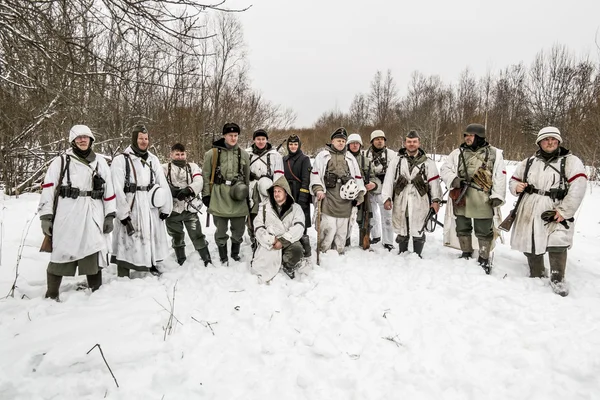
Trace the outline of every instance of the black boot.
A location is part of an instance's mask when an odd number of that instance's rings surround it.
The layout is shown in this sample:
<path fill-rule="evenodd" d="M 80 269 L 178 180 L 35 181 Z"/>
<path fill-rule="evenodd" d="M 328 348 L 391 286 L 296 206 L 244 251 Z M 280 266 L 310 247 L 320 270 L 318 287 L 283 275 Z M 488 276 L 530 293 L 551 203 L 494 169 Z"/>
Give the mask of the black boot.
<path fill-rule="evenodd" d="M 60 302 L 59 295 L 59 290 L 62 280 L 62 276 L 51 274 L 47 271 L 47 291 L 44 298 L 50 298 Z"/>
<path fill-rule="evenodd" d="M 156 266 L 155 267 L 154 265 L 149 268 L 148 267 L 148 272 L 154 276 L 158 276 L 162 275 L 162 272 L 158 270 Z"/>
<path fill-rule="evenodd" d="M 301 263 L 299 261 L 296 265 L 292 266 L 285 264 L 283 265 L 282 269 L 290 279 L 294 279 L 295 277 L 295 271 L 299 268 Z"/>
<path fill-rule="evenodd" d="M 181 265 L 186 261 L 185 247 L 178 247 L 174 248 L 178 264 Z"/>
<path fill-rule="evenodd" d="M 241 244 L 239 243 L 233 243 L 232 241 L 231 246 L 231 256 L 233 260 L 239 262 L 241 259 L 239 253 Z"/>
<path fill-rule="evenodd" d="M 209 263 L 212 264 L 212 262 L 211 257 L 209 252 L 208 247 L 205 247 L 198 250 L 198 251 L 204 263 L 204 264 L 206 268 Z"/>
<path fill-rule="evenodd" d="M 542 278 L 546 276 L 543 255 L 537 255 L 530 253 L 525 253 L 526 258 L 527 257 L 530 274 L 530 278 Z"/>
<path fill-rule="evenodd" d="M 478 262 L 487 275 L 490 275 L 491 273 L 491 265 L 489 261 L 489 259 L 485 259 L 480 256 L 478 258 Z"/>
<path fill-rule="evenodd" d="M 228 258 L 227 249 L 226 245 L 220 246 L 222 245 L 218 245 L 218 250 L 221 264 L 227 266 L 228 264 Z"/>
<path fill-rule="evenodd" d="M 420 257 L 418 258 L 422 258 L 421 254 L 424 247 L 425 242 L 425 238 L 413 238 L 413 249 L 415 253 Z"/>
<path fill-rule="evenodd" d="M 97 274 L 92 275 L 88 275 L 86 276 L 89 288 L 94 292 L 99 289 L 102 284 L 102 271 L 103 270 L 99 269 Z"/>
<path fill-rule="evenodd" d="M 117 264 L 117 276 L 120 277 L 125 277 L 129 278 L 130 276 L 130 271 L 129 269 L 124 267 Z"/>
<path fill-rule="evenodd" d="M 398 254 L 401 254 L 408 251 L 409 238 L 410 237 L 406 236 L 397 235 L 396 239 L 396 243 L 400 244 L 399 245 L 399 249 Z"/>
<path fill-rule="evenodd" d="M 303 247 L 304 251 L 304 257 L 310 257 L 311 255 L 311 249 L 310 240 L 308 235 L 303 235 L 300 241 Z"/>
<path fill-rule="evenodd" d="M 351 240 L 348 236 L 347 240 L 346 238 L 345 247 L 350 247 L 351 245 Z"/>
<path fill-rule="evenodd" d="M 472 258 L 473 251 L 472 244 L 472 237 L 470 236 L 458 236 L 460 247 L 462 251 L 462 253 L 459 257 L 467 260 L 471 258 Z"/>

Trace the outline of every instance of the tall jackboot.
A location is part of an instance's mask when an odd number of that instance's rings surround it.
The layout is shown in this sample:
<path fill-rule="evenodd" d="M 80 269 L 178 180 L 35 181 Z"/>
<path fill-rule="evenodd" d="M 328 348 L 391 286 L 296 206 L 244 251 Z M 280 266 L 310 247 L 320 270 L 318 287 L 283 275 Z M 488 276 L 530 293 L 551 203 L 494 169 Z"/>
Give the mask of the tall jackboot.
<path fill-rule="evenodd" d="M 311 255 L 311 249 L 310 240 L 308 235 L 303 235 L 300 240 L 301 245 L 302 244 L 304 252 L 304 257 L 310 257 Z"/>
<path fill-rule="evenodd" d="M 129 269 L 119 265 L 117 264 L 117 276 L 120 277 L 130 277 L 130 271 Z"/>
<path fill-rule="evenodd" d="M 545 277 L 545 272 L 544 259 L 543 254 L 537 255 L 530 253 L 524 253 L 527 258 L 531 278 L 540 278 Z"/>
<path fill-rule="evenodd" d="M 409 240 L 409 236 L 405 236 L 397 235 L 396 240 L 399 246 L 399 249 L 398 254 L 401 254 L 408 251 Z"/>
<path fill-rule="evenodd" d="M 100 268 L 97 273 L 98 274 L 90 275 L 86 275 L 87 280 L 89 288 L 94 292 L 98 290 L 102 284 L 102 271 Z"/>
<path fill-rule="evenodd" d="M 186 261 L 186 258 L 185 247 L 175 247 L 174 249 L 178 264 L 181 265 Z"/>
<path fill-rule="evenodd" d="M 204 263 L 204 264 L 206 268 L 209 263 L 212 264 L 212 262 L 211 257 L 209 252 L 208 247 L 205 247 L 198 250 L 198 251 Z"/>
<path fill-rule="evenodd" d="M 62 280 L 62 276 L 51 274 L 47 271 L 47 291 L 44 298 L 50 298 L 60 302 L 59 295 L 59 290 Z"/>
<path fill-rule="evenodd" d="M 228 264 L 228 260 L 227 247 L 226 245 L 220 246 L 222 245 L 218 245 L 218 248 L 219 256 L 221 264 L 227 266 Z"/>
<path fill-rule="evenodd" d="M 241 260 L 239 253 L 241 244 L 239 243 L 233 243 L 232 241 L 231 246 L 231 255 L 232 259 L 238 262 Z"/>
<path fill-rule="evenodd" d="M 422 258 L 421 254 L 424 247 L 425 241 L 425 237 L 419 237 L 417 238 L 413 237 L 413 249 L 415 253 L 420 257 L 418 258 Z"/>
<path fill-rule="evenodd" d="M 458 236 L 458 239 L 462 253 L 459 257 L 459 258 L 470 259 L 472 256 L 473 251 L 472 242 L 472 236 L 470 235 L 468 236 Z"/>
<path fill-rule="evenodd" d="M 567 253 L 566 249 L 563 251 L 557 252 L 549 251 L 549 258 L 551 274 L 551 280 L 550 284 L 554 292 L 564 297 L 569 294 L 568 288 L 564 280 L 565 271 L 566 269 Z"/>
<path fill-rule="evenodd" d="M 487 239 L 478 239 L 479 249 L 479 253 L 478 262 L 488 276 L 491 272 L 491 265 L 489 260 L 489 256 L 491 248 L 491 240 Z"/>

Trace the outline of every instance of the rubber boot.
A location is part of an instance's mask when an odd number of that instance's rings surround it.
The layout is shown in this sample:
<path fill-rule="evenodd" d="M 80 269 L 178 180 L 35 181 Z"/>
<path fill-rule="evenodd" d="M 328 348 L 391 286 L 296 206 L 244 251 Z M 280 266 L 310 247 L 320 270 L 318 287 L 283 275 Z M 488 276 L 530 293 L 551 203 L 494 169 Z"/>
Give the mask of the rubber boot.
<path fill-rule="evenodd" d="M 231 246 L 231 255 L 232 259 L 238 262 L 241 260 L 239 253 L 241 244 L 239 243 L 233 243 L 232 241 Z"/>
<path fill-rule="evenodd" d="M 178 247 L 174 248 L 178 264 L 181 265 L 186 261 L 185 247 Z"/>
<path fill-rule="evenodd" d="M 473 251 L 472 242 L 472 238 L 469 234 L 469 236 L 458 236 L 460 247 L 462 251 L 462 253 L 459 257 L 459 258 L 470 259 L 472 256 Z"/>
<path fill-rule="evenodd" d="M 567 253 L 566 248 L 564 251 L 556 252 L 549 252 L 549 258 L 551 274 L 551 286 L 554 292 L 564 297 L 568 295 L 569 293 L 568 289 L 564 281 L 565 270 L 566 270 Z"/>
<path fill-rule="evenodd" d="M 227 266 L 228 264 L 228 260 L 227 249 L 226 245 L 222 246 L 218 245 L 218 248 L 219 256 L 221 264 Z"/>
<path fill-rule="evenodd" d="M 45 295 L 45 298 L 55 299 L 53 300 L 60 301 L 59 296 L 59 290 L 62 280 L 62 276 L 51 274 L 47 272 L 47 291 Z"/>
<path fill-rule="evenodd" d="M 425 242 L 425 238 L 424 237 L 420 237 L 416 238 L 413 237 L 413 249 L 415 253 L 420 257 L 418 258 L 422 258 L 421 254 L 423 250 Z"/>
<path fill-rule="evenodd" d="M 539 255 L 535 255 L 531 253 L 524 253 L 527 258 L 531 278 L 541 278 L 545 277 L 545 270 L 543 254 Z"/>
<path fill-rule="evenodd" d="M 206 268 L 209 263 L 212 264 L 212 262 L 211 257 L 209 252 L 208 247 L 205 247 L 198 250 L 198 251 L 204 263 L 204 264 Z"/>
<path fill-rule="evenodd" d="M 491 240 L 487 239 L 478 239 L 479 247 L 479 253 L 478 262 L 488 276 L 491 272 L 491 265 L 489 261 L 489 256 L 491 248 Z"/>
<path fill-rule="evenodd" d="M 399 249 L 398 254 L 401 254 L 408 251 L 409 240 L 409 236 L 405 236 L 397 235 L 396 240 L 399 246 Z"/>
<path fill-rule="evenodd" d="M 300 241 L 303 247 L 304 251 L 304 257 L 310 257 L 311 255 L 311 249 L 310 240 L 308 235 L 303 235 Z"/>
<path fill-rule="evenodd" d="M 102 284 L 102 271 L 103 270 L 99 269 L 97 274 L 92 275 L 88 275 L 86 276 L 88 285 L 90 289 L 94 292 L 98 290 Z"/>

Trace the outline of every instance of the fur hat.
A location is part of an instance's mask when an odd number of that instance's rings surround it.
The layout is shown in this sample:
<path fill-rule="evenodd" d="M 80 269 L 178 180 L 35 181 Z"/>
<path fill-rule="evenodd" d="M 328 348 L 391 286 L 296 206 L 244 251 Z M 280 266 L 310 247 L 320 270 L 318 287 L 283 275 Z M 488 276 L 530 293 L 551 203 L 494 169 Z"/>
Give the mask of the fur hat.
<path fill-rule="evenodd" d="M 342 127 L 340 127 L 333 132 L 330 139 L 332 140 L 335 138 L 341 138 L 345 140 L 347 140 L 348 135 L 346 129 Z"/>
<path fill-rule="evenodd" d="M 235 123 L 226 123 L 223 127 L 222 134 L 225 135 L 225 134 L 235 132 L 239 134 L 241 131 L 240 126 Z"/>
<path fill-rule="evenodd" d="M 257 129 L 253 134 L 253 140 L 260 136 L 265 137 L 268 141 L 268 133 L 263 129 Z"/>
<path fill-rule="evenodd" d="M 551 137 L 556 138 L 559 142 L 560 145 L 563 141 L 561 134 L 558 128 L 550 126 L 542 128 L 539 132 L 538 132 L 536 140 L 536 144 L 539 144 L 540 141 L 546 138 Z"/>

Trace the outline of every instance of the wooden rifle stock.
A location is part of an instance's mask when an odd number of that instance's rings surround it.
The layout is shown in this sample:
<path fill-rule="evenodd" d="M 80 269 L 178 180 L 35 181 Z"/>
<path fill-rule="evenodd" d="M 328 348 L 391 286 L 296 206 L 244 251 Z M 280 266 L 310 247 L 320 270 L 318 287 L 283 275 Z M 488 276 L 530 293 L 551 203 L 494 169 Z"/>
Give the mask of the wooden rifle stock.
<path fill-rule="evenodd" d="M 318 200 L 317 203 L 317 214 L 316 219 L 317 241 L 316 251 L 317 253 L 316 257 L 316 261 L 317 265 L 320 265 L 320 248 L 321 236 L 320 232 L 321 214 L 321 204 L 322 200 Z"/>
<path fill-rule="evenodd" d="M 509 232 L 511 229 L 515 219 L 517 212 L 517 210 L 523 197 L 526 191 L 522 191 L 519 196 L 515 205 L 515 207 L 511 210 L 509 214 L 498 227 L 498 229 L 503 230 L 501 231 Z"/>
<path fill-rule="evenodd" d="M 40 252 L 44 252 L 51 253 L 52 251 L 52 237 L 50 236 L 44 235 L 44 238 L 39 250 Z"/>
<path fill-rule="evenodd" d="M 362 225 L 360 231 L 361 240 L 362 240 L 361 246 L 364 250 L 368 250 L 370 247 L 370 236 L 369 227 L 370 223 L 369 216 L 370 218 L 369 207 L 369 195 L 367 190 L 364 196 L 364 200 L 362 206 Z"/>

